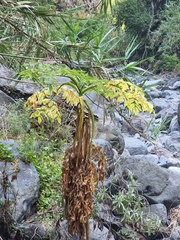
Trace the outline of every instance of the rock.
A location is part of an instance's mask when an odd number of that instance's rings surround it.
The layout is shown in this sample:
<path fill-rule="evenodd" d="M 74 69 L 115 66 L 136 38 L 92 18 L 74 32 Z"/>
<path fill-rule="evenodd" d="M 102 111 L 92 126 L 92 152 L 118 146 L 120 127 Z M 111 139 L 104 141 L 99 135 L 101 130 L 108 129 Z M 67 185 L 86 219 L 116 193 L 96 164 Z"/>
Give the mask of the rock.
<path fill-rule="evenodd" d="M 0 89 L 0 105 L 9 104 L 15 103 L 14 99 L 13 99 L 6 94 L 2 91 Z"/>
<path fill-rule="evenodd" d="M 146 216 L 147 215 L 151 214 L 158 217 L 159 219 L 163 224 L 164 226 L 167 223 L 168 219 L 167 209 L 166 208 L 164 204 L 160 203 L 156 204 L 152 204 L 147 207 L 143 207 L 142 209 Z"/>
<path fill-rule="evenodd" d="M 94 92 L 88 92 L 84 97 L 85 100 L 87 100 L 94 114 L 98 116 L 102 120 L 105 113 L 104 109 L 107 103 L 107 102 L 103 96 L 99 96 Z"/>
<path fill-rule="evenodd" d="M 125 169 L 130 170 L 135 178 L 139 183 L 138 190 L 143 193 L 143 194 L 147 199 L 150 204 L 161 203 L 165 205 L 168 210 L 172 207 L 176 206 L 180 204 L 179 191 L 180 193 L 180 168 L 176 167 L 171 167 L 167 169 L 162 168 L 153 163 L 142 160 L 134 159 L 132 156 L 131 158 L 122 160 L 122 162 L 120 165 L 120 170 L 118 166 L 115 169 L 115 174 L 117 174 Z"/>
<path fill-rule="evenodd" d="M 123 150 L 124 152 L 124 147 L 125 143 L 124 142 L 124 138 L 121 133 L 117 126 L 113 125 L 104 125 L 99 122 L 96 125 L 95 139 L 103 139 L 109 142 L 112 146 L 112 147 L 116 149 L 119 154 L 122 154 Z"/>
<path fill-rule="evenodd" d="M 43 226 L 39 224 L 35 223 L 25 223 L 23 224 L 18 224 L 16 227 L 16 229 L 18 229 L 16 233 L 15 239 L 22 240 L 20 239 L 27 240 L 45 240 L 49 240 L 49 238 L 46 233 Z"/>
<path fill-rule="evenodd" d="M 2 184 L 0 186 L 0 201 L 1 203 L 0 208 L 4 208 L 6 201 L 10 201 L 10 206 L 9 210 L 12 219 L 19 223 L 20 223 L 30 215 L 32 210 L 36 203 L 38 198 L 39 184 L 39 177 L 37 171 L 32 163 L 27 163 L 20 161 L 15 164 L 8 162 L 0 162 L 0 181 Z M 4 188 L 3 183 L 5 180 L 4 176 L 7 176 L 7 182 L 8 186 L 7 189 Z"/>
<path fill-rule="evenodd" d="M 180 126 L 180 101 L 178 104 L 178 109 L 177 113 L 178 119 L 178 123 Z"/>
<path fill-rule="evenodd" d="M 138 117 L 139 116 L 134 116 L 133 118 L 132 116 L 131 122 L 133 126 L 141 132 L 145 132 L 144 131 L 147 125 L 147 123 L 143 117 L 142 116 Z M 123 121 L 122 128 L 122 133 L 126 133 L 126 134 L 128 133 L 130 135 L 135 135 L 137 132 L 125 121 Z"/>
<path fill-rule="evenodd" d="M 173 84 L 172 89 L 175 90 L 180 89 L 180 81 L 177 81 Z"/>
<path fill-rule="evenodd" d="M 171 152 L 176 153 L 174 152 L 179 152 L 180 154 L 180 131 L 174 130 L 176 131 L 171 132 L 166 139 L 165 143 L 163 144 L 165 144 L 165 148 L 167 149 Z"/>
<path fill-rule="evenodd" d="M 163 109 L 167 107 L 168 103 L 168 101 L 164 98 L 154 98 L 153 101 L 154 108 L 156 113 L 157 113 Z"/>
<path fill-rule="evenodd" d="M 176 131 L 180 131 L 180 126 L 178 122 L 178 117 L 176 116 L 174 116 L 171 121 L 170 123 L 169 130 L 171 132 Z"/>
<path fill-rule="evenodd" d="M 161 119 L 161 121 L 165 118 L 166 118 L 166 122 L 168 122 L 167 126 L 168 125 L 169 125 L 173 117 L 175 117 L 177 114 L 177 104 L 172 104 L 171 108 L 170 106 L 165 108 L 164 108 L 157 113 L 156 118 L 156 119 L 159 118 Z"/>
<path fill-rule="evenodd" d="M 139 155 L 143 154 L 143 155 L 148 153 L 147 147 L 144 142 L 143 142 L 136 138 L 132 137 L 125 137 L 125 147 L 129 152 L 132 155 Z"/>
<path fill-rule="evenodd" d="M 147 94 L 152 98 L 157 98 L 162 97 L 162 92 L 155 87 L 151 87 L 153 88 L 147 89 Z"/>
<path fill-rule="evenodd" d="M 170 235 L 170 240 L 180 240 L 180 226 L 176 226 L 172 231 Z"/>
<path fill-rule="evenodd" d="M 5 83 L 4 78 L 13 78 L 13 77 L 15 74 L 15 72 L 0 64 L 0 80 L 1 84 Z M 1 86 L 3 86 L 2 84 Z"/>
<path fill-rule="evenodd" d="M 159 159 L 157 155 L 153 154 L 148 154 L 144 155 L 135 155 L 132 157 L 139 159 L 146 160 L 157 164 L 159 161 Z"/>
<path fill-rule="evenodd" d="M 19 81 L 19 83 L 15 82 L 11 80 L 8 80 L 8 78 L 13 78 L 13 77 L 15 74 L 15 72 L 1 65 L 0 66 L 0 88 L 3 89 L 7 89 L 13 92 L 13 91 L 17 91 L 23 93 L 21 94 L 26 94 L 30 95 L 39 90 L 41 88 L 37 87 L 37 84 L 32 81 L 28 80 L 27 83 L 26 83 Z"/>
<path fill-rule="evenodd" d="M 164 166 L 168 163 L 168 159 L 164 156 L 160 156 L 158 163 L 159 166 Z"/>

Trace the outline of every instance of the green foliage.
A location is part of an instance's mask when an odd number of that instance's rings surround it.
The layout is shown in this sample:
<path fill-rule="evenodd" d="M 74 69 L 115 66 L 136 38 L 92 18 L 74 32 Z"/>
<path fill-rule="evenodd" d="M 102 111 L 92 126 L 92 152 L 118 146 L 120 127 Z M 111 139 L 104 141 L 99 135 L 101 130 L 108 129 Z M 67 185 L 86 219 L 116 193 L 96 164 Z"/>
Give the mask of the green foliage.
<path fill-rule="evenodd" d="M 156 67 L 161 70 L 166 71 L 172 71 L 177 68 L 180 63 L 180 59 L 177 56 L 176 54 L 171 55 L 165 54 L 163 53 L 161 57 L 161 59 L 156 62 Z"/>
<path fill-rule="evenodd" d="M 149 236 L 155 233 L 155 231 L 159 229 L 161 225 L 159 218 L 155 215 L 149 214 L 145 214 L 143 211 L 143 207 L 148 207 L 148 203 L 144 197 L 139 194 L 137 189 L 138 183 L 134 178 L 132 173 L 128 171 L 123 171 L 123 172 L 114 177 L 114 175 L 111 180 L 113 183 L 113 189 L 120 187 L 116 195 L 112 195 L 108 189 L 102 186 L 95 194 L 94 210 L 94 214 L 96 217 L 96 212 L 98 209 L 100 203 L 112 203 L 112 206 L 114 213 L 118 213 L 121 217 L 121 224 L 123 225 L 122 229 L 117 233 L 120 240 L 122 236 L 127 238 L 124 239 L 137 239 L 135 234 L 135 230 Z M 117 179 L 120 184 L 122 185 L 118 186 L 116 185 Z M 116 164 L 119 165 L 121 161 L 117 160 Z"/>
<path fill-rule="evenodd" d="M 29 2 L 25 1 L 11 1 L 11 0 L 7 2 L 5 1 L 2 2 L 0 10 L 0 31 L 1 35 L 0 40 L 1 41 L 0 48 L 0 52 L 8 54 L 3 59 L 2 63 L 7 65 L 20 68 L 22 63 L 26 59 L 22 56 L 39 57 L 43 57 L 48 55 L 51 51 L 51 45 L 42 39 L 47 39 L 48 35 L 48 25 L 54 24 L 51 17 L 55 12 L 55 6 L 43 6 L 34 1 Z M 16 54 L 20 55 L 20 58 L 16 58 L 13 62 L 13 58 L 10 57 L 11 54 Z M 46 54 L 44 50 L 47 50 L 47 54 Z"/>
<path fill-rule="evenodd" d="M 3 120 L 4 122 L 4 134 L 6 137 L 13 138 L 18 138 L 20 137 L 29 131 L 31 127 L 31 124 L 29 120 L 30 114 L 30 112 L 26 111 L 23 110 L 23 108 L 24 102 L 21 100 L 17 100 L 16 103 L 9 106 L 8 106 L 6 114 Z"/>
<path fill-rule="evenodd" d="M 10 149 L 4 144 L 0 142 L 0 160 L 3 161 L 1 160 L 6 161 L 7 161 L 11 162 L 15 160 L 15 158 L 12 153 Z"/>
<path fill-rule="evenodd" d="M 69 140 L 70 134 L 68 130 L 69 128 L 64 125 L 64 118 L 62 122 L 62 126 L 51 122 L 46 122 L 40 127 L 33 119 L 33 121 L 29 119 L 30 114 L 27 110 L 23 110 L 24 101 L 20 101 L 15 104 L 10 106 L 7 113 L 3 118 L 5 125 L 2 133 L 1 133 L 4 138 L 14 138 L 18 140 L 19 150 L 20 155 L 20 159 L 26 162 L 32 162 L 35 166 L 37 170 L 40 177 L 40 193 L 38 201 L 38 206 L 39 210 L 38 213 L 43 212 L 47 213 L 46 217 L 57 217 L 57 208 L 60 215 L 63 215 L 62 202 L 62 196 L 59 182 L 61 174 L 61 164 L 63 156 L 64 146 L 65 142 Z M 12 154 L 10 149 L 5 145 L 0 143 L 0 159 L 8 161 L 15 161 L 14 157 Z M 66 117 L 68 116 L 64 113 Z"/>
<path fill-rule="evenodd" d="M 119 40 L 117 35 L 113 34 L 114 29 L 111 23 L 108 19 L 108 15 L 104 15 L 104 13 L 111 4 L 111 0 L 102 0 L 102 9 L 101 14 L 96 14 L 92 17 L 83 16 L 78 18 L 77 16 L 82 7 L 83 6 L 62 12 L 56 11 L 54 2 L 53 1 L 46 3 L 40 1 L 38 2 L 32 1 L 28 2 L 10 1 L 3 3 L 0 9 L 0 32 L 1 37 L 0 52 L 4 55 L 3 64 L 18 70 L 21 69 L 22 63 L 27 62 L 26 57 L 31 59 L 40 58 L 54 58 L 59 59 L 68 64 L 73 60 L 80 62 L 86 59 L 89 65 L 98 63 L 102 64 L 105 58 L 109 59 L 109 53 L 117 44 Z M 11 58 L 15 55 L 19 55 L 15 58 Z"/>
<path fill-rule="evenodd" d="M 151 41 L 151 47 L 154 52 L 159 58 L 163 57 L 163 55 L 168 56 L 174 56 L 180 57 L 180 35 L 179 31 L 180 25 L 180 5 L 178 4 L 171 4 L 160 14 L 161 23 L 158 28 L 154 31 L 152 32 Z M 172 67 L 170 67 L 171 71 Z"/>
<path fill-rule="evenodd" d="M 112 196 L 113 200 L 112 199 L 113 205 L 113 209 L 119 213 L 122 217 L 122 222 L 125 226 L 127 225 L 131 225 L 134 227 L 132 228 L 136 228 L 141 232 L 149 234 L 147 235 L 149 236 L 155 232 L 161 225 L 161 223 L 158 217 L 151 215 L 153 214 L 147 215 L 145 215 L 142 209 L 143 206 L 147 206 L 147 203 L 143 197 L 138 194 L 137 188 L 138 182 L 134 180 L 132 173 L 128 172 L 128 178 L 127 175 L 125 180 L 122 173 L 122 178 L 121 180 L 125 186 L 122 190 L 118 191 L 118 194 Z M 128 231 L 127 234 L 129 235 Z"/>
<path fill-rule="evenodd" d="M 114 14 L 116 21 L 116 26 L 121 28 L 124 24 L 125 26 L 125 31 L 129 32 L 134 36 L 139 35 L 144 36 L 147 32 L 151 19 L 151 10 L 148 5 L 148 8 L 147 5 L 147 1 L 140 0 L 127 0 L 123 1 L 117 1 L 117 2 L 114 7 Z"/>
<path fill-rule="evenodd" d="M 147 127 L 146 130 L 149 130 L 150 128 L 150 134 L 151 138 L 156 139 L 158 135 L 161 131 L 163 131 L 167 130 L 167 126 L 170 122 L 170 120 L 168 118 L 168 114 L 166 114 L 164 118 L 162 118 L 158 124 L 154 127 L 152 127 L 152 123 L 154 118 L 152 118 Z"/>
<path fill-rule="evenodd" d="M 45 135 L 39 138 L 35 132 L 32 130 L 30 134 L 29 134 L 21 141 L 19 143 L 21 147 L 21 153 L 23 157 L 24 161 L 29 161 L 34 164 L 38 172 L 40 179 L 40 195 L 38 201 L 39 212 L 47 212 L 52 209 L 59 207 L 60 208 L 62 204 L 62 198 L 60 186 L 59 182 L 61 174 L 61 163 L 63 158 L 63 154 L 62 147 L 59 142 L 59 146 L 57 149 L 57 145 L 54 141 L 50 141 Z"/>
<path fill-rule="evenodd" d="M 59 65 L 59 69 L 54 72 L 53 70 L 46 75 L 51 75 L 57 74 L 68 77 L 70 81 L 54 87 L 50 89 L 44 89 L 39 92 L 32 95 L 26 102 L 25 106 L 35 110 L 31 115 L 32 118 L 38 118 L 39 123 L 41 123 L 43 119 L 43 116 L 48 117 L 55 120 L 61 121 L 60 112 L 58 115 L 58 109 L 55 102 L 53 100 L 53 94 L 57 95 L 61 94 L 67 102 L 74 106 L 76 106 L 84 101 L 85 101 L 85 107 L 90 110 L 88 103 L 84 100 L 83 100 L 83 96 L 89 91 L 95 91 L 99 95 L 104 95 L 108 99 L 114 99 L 118 103 L 124 104 L 124 106 L 135 114 L 136 114 L 140 111 L 146 111 L 153 112 L 153 107 L 151 103 L 147 102 L 146 98 L 144 97 L 144 93 L 142 89 L 131 83 L 122 79 L 108 80 L 99 80 L 98 78 L 90 76 L 86 73 L 81 70 L 72 70 L 66 67 Z M 28 71 L 27 69 L 19 74 L 24 77 L 30 77 L 32 70 Z M 69 86 L 74 89 L 72 90 L 63 85 Z M 90 115 L 93 116 L 93 114 Z"/>
<path fill-rule="evenodd" d="M 117 46 L 120 40 L 112 24 L 110 19 L 106 16 L 98 14 L 91 17 L 81 19 L 69 17 L 68 16 L 63 18 L 62 21 L 58 20 L 61 27 L 60 31 L 55 30 L 51 32 L 52 39 L 51 41 L 57 48 L 57 52 L 64 57 L 70 61 L 77 61 L 81 67 L 90 67 L 96 65 L 108 64 L 110 62 L 118 61 L 118 58 L 112 57 L 111 53 Z"/>

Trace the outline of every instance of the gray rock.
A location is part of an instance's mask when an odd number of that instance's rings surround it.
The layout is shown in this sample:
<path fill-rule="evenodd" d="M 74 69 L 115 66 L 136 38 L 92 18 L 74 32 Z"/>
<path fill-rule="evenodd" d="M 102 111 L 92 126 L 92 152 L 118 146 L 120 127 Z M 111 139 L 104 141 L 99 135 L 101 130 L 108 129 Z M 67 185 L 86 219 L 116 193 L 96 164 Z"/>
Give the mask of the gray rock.
<path fill-rule="evenodd" d="M 156 118 L 160 118 L 161 120 L 165 118 L 166 118 L 166 121 L 170 123 L 170 122 L 174 116 L 175 117 L 177 114 L 177 103 L 175 104 L 173 104 L 167 107 L 162 109 L 162 110 L 157 113 Z"/>
<path fill-rule="evenodd" d="M 158 156 L 154 154 L 148 154 L 146 155 L 135 155 L 132 157 L 139 159 L 146 160 L 150 162 L 156 163 L 157 164 L 159 160 Z"/>
<path fill-rule="evenodd" d="M 160 203 L 156 204 L 152 204 L 147 207 L 143 207 L 142 209 L 146 216 L 147 215 L 151 214 L 158 217 L 160 221 L 164 224 L 166 224 L 168 220 L 168 217 L 167 210 L 164 204 Z"/>
<path fill-rule="evenodd" d="M 164 98 L 154 98 L 152 102 L 153 102 L 154 108 L 156 113 L 157 113 L 163 109 L 167 107 L 168 103 L 168 101 Z"/>
<path fill-rule="evenodd" d="M 39 224 L 35 223 L 26 223 L 22 224 L 18 224 L 16 227 L 17 230 L 18 228 L 16 235 L 16 239 L 31 240 L 48 240 L 49 238 L 46 233 L 43 226 Z"/>
<path fill-rule="evenodd" d="M 176 116 L 174 116 L 171 121 L 170 123 L 169 130 L 171 132 L 176 131 L 180 131 L 180 126 L 178 122 L 178 117 Z"/>
<path fill-rule="evenodd" d="M 151 95 L 151 98 L 157 98 L 162 97 L 162 92 L 155 87 L 151 87 L 153 88 L 147 89 L 147 93 L 150 97 Z"/>
<path fill-rule="evenodd" d="M 9 104 L 15 103 L 15 101 L 10 97 L 2 91 L 0 89 L 0 105 Z"/>
<path fill-rule="evenodd" d="M 124 150 L 125 143 L 124 142 L 124 138 L 121 133 L 117 126 L 113 125 L 104 125 L 99 122 L 96 125 L 95 139 L 103 139 L 108 141 L 112 146 L 112 147 L 116 149 L 119 154 L 123 154 L 122 153 Z"/>
<path fill-rule="evenodd" d="M 2 183 L 0 186 L 0 196 L 1 208 L 3 208 L 5 203 L 5 201 L 9 200 L 11 204 L 10 207 L 10 213 L 13 219 L 18 222 L 20 223 L 21 222 L 27 217 L 31 214 L 31 211 L 36 202 L 38 198 L 39 184 L 39 177 L 37 172 L 33 164 L 20 161 L 19 162 L 19 163 L 15 165 L 15 164 L 9 162 L 5 163 L 6 162 L 0 162 L 0 182 L 3 183 L 3 176 L 7 176 L 8 177 L 7 182 L 8 180 L 8 187 L 5 192 L 5 190 Z M 4 196 L 6 196 L 6 200 L 5 197 Z"/>
<path fill-rule="evenodd" d="M 147 147 L 144 142 L 143 142 L 136 138 L 132 137 L 125 137 L 125 147 L 129 152 L 132 155 L 139 155 L 143 154 L 143 155 L 148 153 Z"/>
<path fill-rule="evenodd" d="M 87 100 L 94 114 L 98 116 L 99 118 L 103 118 L 104 114 L 105 114 L 104 109 L 107 103 L 107 102 L 103 96 L 99 96 L 94 92 L 88 92 L 84 97 L 85 100 Z"/>
<path fill-rule="evenodd" d="M 168 210 L 173 207 L 178 206 L 180 203 L 179 193 L 180 189 L 180 168 L 175 167 L 171 167 L 168 169 L 166 169 L 166 174 L 168 174 L 168 180 L 166 181 L 166 185 L 162 192 L 158 195 L 152 194 L 146 194 L 145 192 L 145 195 L 151 203 L 162 203 L 166 206 L 167 210 Z M 157 177 L 160 178 L 160 176 Z M 157 172 L 156 173 L 157 175 Z"/>
<path fill-rule="evenodd" d="M 0 87 L 5 88 L 12 90 L 15 90 L 21 92 L 21 93 L 30 95 L 39 90 L 41 88 L 37 87 L 37 84 L 32 81 L 28 80 L 27 83 L 26 83 L 19 81 L 19 83 L 15 82 L 11 80 L 6 79 L 9 78 L 13 78 L 13 77 L 15 74 L 15 72 L 1 65 L 0 66 Z"/>
<path fill-rule="evenodd" d="M 180 126 L 180 101 L 178 104 L 178 109 L 177 113 L 178 119 L 178 123 Z"/>
<path fill-rule="evenodd" d="M 180 226 L 177 226 L 173 228 L 171 233 L 170 236 L 170 240 L 180 240 Z"/>
<path fill-rule="evenodd" d="M 130 170 L 135 178 L 138 182 L 138 187 L 139 191 L 143 192 L 146 196 L 159 196 L 163 192 L 167 185 L 168 184 L 169 176 L 167 169 L 162 168 L 155 164 L 147 161 L 136 159 L 135 160 L 133 156 L 129 158 L 124 160 L 122 160 L 121 166 L 121 170 L 126 169 Z M 119 174 L 119 169 L 118 166 L 115 170 L 115 174 Z M 153 203 L 159 203 L 157 202 L 150 202 Z M 158 202 L 161 203 L 163 202 Z"/>
<path fill-rule="evenodd" d="M 165 142 L 164 144 L 165 148 L 174 153 L 176 153 L 174 152 L 180 153 L 180 131 L 174 131 L 170 133 L 168 137 L 167 137 Z"/>
<path fill-rule="evenodd" d="M 145 129 L 147 125 L 147 123 L 143 117 L 141 116 L 137 117 L 139 116 L 134 116 L 133 118 L 132 116 L 131 122 L 133 126 L 141 132 L 143 132 Z M 130 135 L 135 135 L 137 132 L 125 121 L 123 121 L 122 128 L 122 133 L 128 134 L 127 133 Z"/>
<path fill-rule="evenodd" d="M 119 170 L 118 165 L 115 169 L 115 174 L 117 174 L 124 169 L 130 170 L 139 184 L 137 189 L 142 192 L 149 202 L 151 204 L 161 203 L 165 205 L 168 210 L 172 207 L 176 206 L 180 204 L 179 191 L 180 193 L 180 168 L 176 167 L 171 167 L 168 169 L 162 168 L 153 163 L 142 160 L 132 158 L 127 159 L 123 159 Z"/>
<path fill-rule="evenodd" d="M 144 83 L 145 86 L 150 86 L 151 85 L 152 87 L 152 84 L 154 89 L 154 86 L 160 86 L 164 84 L 165 83 L 164 79 L 158 78 L 160 79 L 155 79 L 149 80 Z M 151 88 L 150 89 L 151 91 Z"/>
<path fill-rule="evenodd" d="M 175 90 L 176 90 L 180 88 L 180 81 L 177 81 L 173 84 L 172 89 Z"/>
<path fill-rule="evenodd" d="M 164 156 L 160 156 L 158 163 L 159 166 L 162 166 L 167 164 L 168 163 L 168 159 Z"/>

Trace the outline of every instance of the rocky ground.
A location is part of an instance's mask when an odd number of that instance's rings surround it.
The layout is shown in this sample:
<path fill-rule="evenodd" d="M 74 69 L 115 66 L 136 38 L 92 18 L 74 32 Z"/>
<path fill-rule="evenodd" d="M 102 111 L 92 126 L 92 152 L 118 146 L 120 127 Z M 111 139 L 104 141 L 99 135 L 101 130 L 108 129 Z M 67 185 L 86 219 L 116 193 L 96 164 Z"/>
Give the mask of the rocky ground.
<path fill-rule="evenodd" d="M 155 116 L 145 113 L 141 113 L 137 116 L 132 117 L 131 123 L 138 129 L 138 133 L 130 126 L 115 112 L 113 122 L 109 117 L 103 126 L 101 119 L 103 119 L 102 103 L 97 107 L 98 100 L 95 95 L 90 95 L 92 100 L 90 103 L 94 112 L 99 118 L 96 128 L 95 142 L 102 147 L 107 158 L 107 164 L 105 186 L 109 194 L 112 196 L 122 189 L 122 174 L 128 170 L 131 172 L 138 183 L 137 188 L 139 193 L 141 193 L 147 202 L 147 207 L 142 211 L 156 215 L 162 223 L 161 229 L 150 236 L 140 233 L 137 226 L 133 228 L 131 224 L 129 225 L 137 240 L 149 239 L 151 240 L 156 239 L 173 240 L 180 239 L 180 173 L 180 77 L 173 74 L 150 76 L 146 77 L 145 86 L 150 85 L 154 87 L 147 88 L 147 95 L 154 105 L 155 112 Z M 134 239 L 121 237 L 117 233 L 122 230 L 122 226 L 121 222 L 122 216 L 112 209 L 112 204 L 108 202 L 104 201 L 98 206 L 96 224 L 91 223 L 91 239 Z M 1 66 L 0 71 L 0 97 L 1 115 L 4 110 L 4 104 L 9 104 L 19 97 L 26 97 L 36 91 L 37 87 L 33 84 L 22 84 L 14 85 L 14 82 L 7 80 L 13 76 L 13 72 Z M 33 202 L 37 197 L 37 190 L 35 187 L 31 194 L 34 199 L 28 200 L 29 195 L 21 193 L 24 198 L 22 203 L 23 209 L 18 209 L 19 216 L 14 213 L 13 217 L 17 220 L 17 216 L 23 218 L 27 211 L 30 211 Z M 79 237 L 71 238 L 67 234 L 65 222 L 58 222 L 57 227 L 59 234 L 59 239 L 77 239 Z M 44 233 L 44 230 L 32 237 L 32 229 L 31 234 L 26 233 L 27 239 L 41 239 Z M 130 76 L 135 83 L 144 81 L 144 79 L 135 79 Z M 22 199 L 22 195 L 18 195 L 17 199 Z M 141 133 L 145 134 L 147 138 L 143 138 Z M 36 229 L 36 225 L 28 228 Z M 33 166 L 26 166 L 29 170 Z M 17 185 L 16 180 L 13 185 Z M 37 182 L 33 184 L 38 184 L 38 175 Z M 97 226 L 101 226 L 100 230 Z M 19 175 L 23 172 L 20 171 Z"/>

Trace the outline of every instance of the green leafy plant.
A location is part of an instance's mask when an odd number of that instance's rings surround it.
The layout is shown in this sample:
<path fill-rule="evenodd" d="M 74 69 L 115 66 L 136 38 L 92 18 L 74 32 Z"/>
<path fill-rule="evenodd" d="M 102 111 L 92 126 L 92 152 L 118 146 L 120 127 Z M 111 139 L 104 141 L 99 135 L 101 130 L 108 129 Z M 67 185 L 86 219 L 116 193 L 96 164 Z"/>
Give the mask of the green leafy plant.
<path fill-rule="evenodd" d="M 11 162 L 15 160 L 15 158 L 12 153 L 10 149 L 4 144 L 0 142 L 0 160 L 7 161 Z"/>
<path fill-rule="evenodd" d="M 124 0 L 126 1 L 119 1 L 115 4 L 113 8 L 115 17 L 116 19 L 116 26 L 120 26 L 125 25 L 125 31 L 129 31 L 132 35 L 139 35 L 144 36 L 147 32 L 151 19 L 151 11 L 150 4 L 146 1 L 129 0 L 131 1 Z"/>
<path fill-rule="evenodd" d="M 31 129 L 31 133 L 27 135 L 23 140 L 19 142 L 21 149 L 21 153 L 23 161 L 28 161 L 34 164 L 38 172 L 40 179 L 40 195 L 38 200 L 38 204 L 39 212 L 44 213 L 42 212 L 47 212 L 55 207 L 60 207 L 62 203 L 62 197 L 60 188 L 59 181 L 61 174 L 62 163 L 63 155 L 63 148 L 58 148 L 53 145 L 57 145 L 45 138 L 45 136 L 38 137 L 36 133 Z M 44 139 L 44 144 L 43 142 Z"/>
<path fill-rule="evenodd" d="M 151 137 L 154 139 L 156 139 L 159 133 L 162 131 L 167 129 L 167 125 L 169 124 L 170 120 L 168 118 L 168 114 L 166 114 L 164 118 L 162 118 L 158 124 L 151 130 Z"/>
<path fill-rule="evenodd" d="M 113 209 L 119 213 L 122 217 L 121 220 L 124 225 L 129 225 L 134 228 L 132 229 L 137 229 L 144 234 L 147 233 L 149 237 L 152 234 L 161 226 L 161 223 L 157 216 L 150 214 L 146 216 L 143 211 L 142 208 L 143 206 L 147 206 L 147 202 L 146 201 L 143 197 L 138 194 L 137 188 L 138 182 L 134 180 L 132 173 L 128 172 L 127 176 L 126 176 L 125 179 L 122 172 L 121 182 L 122 180 L 125 186 L 123 189 L 119 190 L 117 195 L 113 195 L 112 197 Z M 129 231 L 128 233 L 128 228 L 126 233 L 128 236 L 131 231 Z"/>
<path fill-rule="evenodd" d="M 15 103 L 8 106 L 4 119 L 4 126 L 6 134 L 7 135 L 3 137 L 17 138 L 21 137 L 21 136 L 29 131 L 31 127 L 31 124 L 29 120 L 30 113 L 27 111 L 23 110 L 23 108 L 24 102 L 21 100 L 17 100 Z"/>
<path fill-rule="evenodd" d="M 55 98 L 60 95 L 65 101 L 76 109 L 76 129 L 74 138 L 72 142 L 65 152 L 62 168 L 62 188 L 65 201 L 65 211 L 69 227 L 69 231 L 73 236 L 76 231 L 82 236 L 89 240 L 88 221 L 89 217 L 92 213 L 93 194 L 99 180 L 103 182 L 104 178 L 105 160 L 104 155 L 100 147 L 96 147 L 91 143 L 94 132 L 94 115 L 88 102 L 84 99 L 84 95 L 90 91 L 94 91 L 98 94 L 103 94 L 107 99 L 111 99 L 118 102 L 123 102 L 125 107 L 126 107 L 136 114 L 140 111 L 148 111 L 153 112 L 152 104 L 148 103 L 145 98 L 143 90 L 132 84 L 132 83 L 123 81 L 123 79 L 107 80 L 100 80 L 91 76 L 84 72 L 79 70 L 73 70 L 60 65 L 58 71 L 53 72 L 53 68 L 49 75 L 56 73 L 61 76 L 65 76 L 69 78 L 68 82 L 61 83 L 60 85 L 50 86 L 49 88 L 45 88 L 29 97 L 24 108 L 28 108 L 32 111 L 31 118 L 37 118 L 40 125 L 45 120 L 49 118 L 60 123 L 61 123 L 61 113 L 59 112 Z M 24 78 L 27 74 L 29 78 L 33 71 L 27 69 L 20 73 Z M 96 160 L 98 163 L 98 171 L 97 169 L 95 163 L 91 160 Z M 85 109 L 87 112 L 87 116 L 85 116 Z"/>
<path fill-rule="evenodd" d="M 169 1 L 165 10 L 161 12 L 161 14 L 159 17 L 160 21 L 161 19 L 161 23 L 159 26 L 156 30 L 152 32 L 151 37 L 151 47 L 154 52 L 154 53 L 159 60 L 162 65 L 162 70 L 169 70 L 167 71 L 174 69 L 177 58 L 175 58 L 180 56 L 180 41 L 179 43 L 180 36 L 178 28 L 179 30 L 180 21 L 180 17 L 179 13 L 180 9 L 179 3 L 174 1 Z"/>

